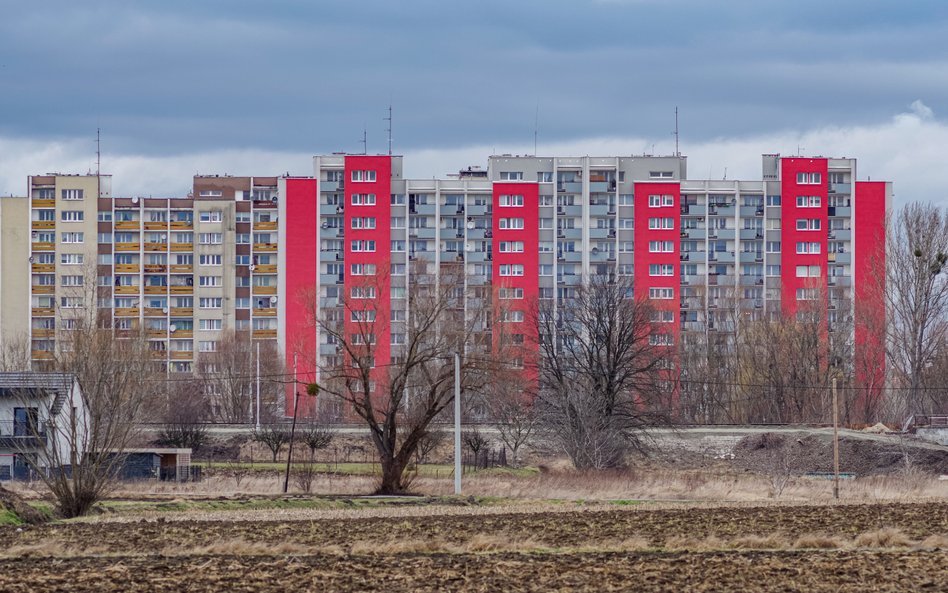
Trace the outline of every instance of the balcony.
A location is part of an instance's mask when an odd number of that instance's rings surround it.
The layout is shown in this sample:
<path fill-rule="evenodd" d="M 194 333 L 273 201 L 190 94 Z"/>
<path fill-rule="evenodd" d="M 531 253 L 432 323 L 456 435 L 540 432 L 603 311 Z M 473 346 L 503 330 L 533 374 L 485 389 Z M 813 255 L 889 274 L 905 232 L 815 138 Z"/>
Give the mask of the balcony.
<path fill-rule="evenodd" d="M 172 220 L 170 223 L 170 228 L 174 230 L 193 230 L 193 221 L 185 221 Z"/>
<path fill-rule="evenodd" d="M 706 229 L 694 228 L 686 228 L 681 231 L 681 237 L 689 239 L 701 240 L 705 239 L 707 234 Z"/>
<path fill-rule="evenodd" d="M 47 308 L 45 307 L 33 307 L 31 310 L 32 317 L 53 317 L 55 313 L 52 307 Z"/>
<path fill-rule="evenodd" d="M 254 266 L 253 271 L 258 274 L 277 274 L 277 264 L 258 264 Z"/>
<path fill-rule="evenodd" d="M 52 285 L 32 285 L 32 294 L 38 294 L 36 295 L 47 294 L 55 294 L 55 287 Z"/>
<path fill-rule="evenodd" d="M 140 269 L 139 264 L 116 264 L 114 269 L 115 273 L 139 273 Z"/>
<path fill-rule="evenodd" d="M 146 242 L 144 245 L 144 250 L 148 252 L 162 252 L 166 251 L 168 247 L 168 243 L 162 243 Z"/>
<path fill-rule="evenodd" d="M 182 273 L 191 274 L 193 271 L 193 266 L 185 264 L 171 264 L 169 268 L 170 273 Z"/>
<path fill-rule="evenodd" d="M 35 263 L 31 265 L 31 271 L 35 273 L 46 272 L 55 272 L 55 264 L 35 264 Z"/>
<path fill-rule="evenodd" d="M 193 307 L 172 307 L 170 310 L 170 315 L 173 317 L 191 317 L 193 314 Z"/>
<path fill-rule="evenodd" d="M 257 252 L 276 252 L 279 246 L 275 243 L 253 243 L 253 250 Z"/>
<path fill-rule="evenodd" d="M 139 294 L 139 286 L 135 285 L 124 285 L 120 286 L 114 286 L 114 294 L 119 295 L 135 295 Z"/>
<path fill-rule="evenodd" d="M 31 223 L 31 228 L 35 230 L 51 229 L 55 229 L 55 221 L 51 220 L 33 220 Z"/>
<path fill-rule="evenodd" d="M 741 218 L 745 218 L 762 217 L 764 214 L 764 206 L 740 206 L 739 209 L 739 214 Z"/>
<path fill-rule="evenodd" d="M 687 216 L 705 216 L 707 209 L 705 205 L 693 204 L 686 205 L 681 205 L 681 214 Z"/>
<path fill-rule="evenodd" d="M 851 183 L 829 183 L 828 186 L 828 192 L 832 194 L 852 194 L 852 188 Z"/>
<path fill-rule="evenodd" d="M 167 266 L 162 264 L 146 264 L 144 267 L 144 271 L 147 273 L 167 273 Z"/>
<path fill-rule="evenodd" d="M 277 308 L 259 308 L 257 309 L 253 309 L 253 315 L 256 317 L 277 317 Z"/>
<path fill-rule="evenodd" d="M 755 229 L 739 229 L 739 238 L 742 240 L 754 240 L 763 239 L 763 228 Z"/>
<path fill-rule="evenodd" d="M 136 220 L 127 221 L 126 219 L 121 221 L 116 221 L 114 224 L 114 230 L 140 230 L 140 221 Z"/>
<path fill-rule="evenodd" d="M 50 242 L 32 242 L 31 247 L 32 251 L 54 251 L 55 247 L 54 248 L 54 243 Z"/>
<path fill-rule="evenodd" d="M 170 224 L 166 221 L 146 221 L 144 224 L 144 230 L 167 230 Z"/>
<path fill-rule="evenodd" d="M 117 252 L 136 252 L 140 250 L 140 243 L 134 242 L 121 242 L 114 244 L 114 250 Z"/>
<path fill-rule="evenodd" d="M 55 329 L 46 329 L 40 328 L 31 330 L 31 335 L 33 339 L 42 338 L 48 338 L 55 337 Z"/>
<path fill-rule="evenodd" d="M 267 230 L 277 230 L 278 226 L 278 221 L 259 221 L 254 223 L 253 224 L 253 229 L 262 231 Z"/>
<path fill-rule="evenodd" d="M 186 330 L 176 329 L 178 330 L 173 330 L 172 336 L 177 339 L 182 338 L 193 338 L 193 330 L 190 329 Z"/>
<path fill-rule="evenodd" d="M 257 295 L 275 295 L 277 292 L 277 286 L 253 286 L 252 290 L 252 294 Z"/>
<path fill-rule="evenodd" d="M 35 360 L 53 360 L 53 354 L 51 351 L 41 350 L 31 350 L 31 357 Z"/>
<path fill-rule="evenodd" d="M 609 216 L 614 215 L 615 212 L 614 207 L 604 204 L 591 204 L 589 207 L 590 216 L 595 217 L 605 217 Z"/>
<path fill-rule="evenodd" d="M 582 193 L 582 182 L 569 182 L 561 181 L 557 183 L 557 191 L 560 193 L 568 193 L 577 194 Z"/>
<path fill-rule="evenodd" d="M 170 293 L 174 295 L 182 295 L 193 294 L 193 286 L 187 285 L 173 285 L 169 287 L 170 289 Z"/>
<path fill-rule="evenodd" d="M 253 330 L 252 335 L 253 339 L 272 339 L 277 337 L 277 330 Z"/>
<path fill-rule="evenodd" d="M 170 250 L 174 252 L 182 252 L 193 251 L 193 243 L 170 243 Z"/>
<path fill-rule="evenodd" d="M 170 358 L 173 360 L 191 360 L 193 357 L 193 351 L 170 351 Z"/>
<path fill-rule="evenodd" d="M 146 337 L 151 338 L 167 338 L 167 330 L 154 329 L 146 330 Z"/>
<path fill-rule="evenodd" d="M 55 199 L 46 199 L 34 198 L 30 201 L 33 208 L 51 208 L 55 207 Z"/>
<path fill-rule="evenodd" d="M 161 308 L 147 307 L 144 310 L 144 316 L 149 317 L 165 317 L 166 315 L 165 309 Z"/>
<path fill-rule="evenodd" d="M 114 315 L 117 317 L 139 317 L 139 308 L 135 307 L 131 307 L 129 308 L 114 308 Z"/>

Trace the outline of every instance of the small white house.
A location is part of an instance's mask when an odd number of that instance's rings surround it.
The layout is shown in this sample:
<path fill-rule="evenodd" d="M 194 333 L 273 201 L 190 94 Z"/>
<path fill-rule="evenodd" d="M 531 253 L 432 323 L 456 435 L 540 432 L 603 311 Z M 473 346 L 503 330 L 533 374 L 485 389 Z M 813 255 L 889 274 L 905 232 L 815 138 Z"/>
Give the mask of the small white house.
<path fill-rule="evenodd" d="M 81 450 L 87 421 L 87 411 L 78 381 L 74 375 L 62 373 L 0 372 L 0 480 L 28 477 L 31 466 L 42 468 L 69 466 L 74 449 L 78 459 L 86 452 Z"/>

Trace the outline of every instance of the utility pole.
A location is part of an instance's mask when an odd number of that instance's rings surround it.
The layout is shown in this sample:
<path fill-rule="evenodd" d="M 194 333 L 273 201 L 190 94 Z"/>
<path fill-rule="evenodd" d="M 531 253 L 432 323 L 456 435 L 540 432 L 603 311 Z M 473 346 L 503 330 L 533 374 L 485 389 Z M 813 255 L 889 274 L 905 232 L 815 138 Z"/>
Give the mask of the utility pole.
<path fill-rule="evenodd" d="M 261 410 L 260 387 L 260 344 L 258 340 L 256 347 L 256 410 L 255 419 L 256 417 L 255 426 L 257 431 L 259 431 L 261 427 Z"/>
<path fill-rule="evenodd" d="M 833 420 L 833 440 L 834 462 L 834 484 L 833 491 L 834 499 L 839 499 L 839 448 L 838 425 L 838 408 L 837 385 L 837 380 L 833 376 L 832 381 Z"/>
<path fill-rule="evenodd" d="M 454 356 L 455 368 L 454 426 L 455 463 L 454 472 L 455 476 L 454 483 L 454 491 L 455 495 L 461 495 L 461 422 L 460 385 L 460 356 L 456 352 Z"/>
<path fill-rule="evenodd" d="M 283 489 L 284 494 L 288 493 L 288 487 L 293 448 L 293 444 L 295 439 L 295 430 L 297 419 L 300 393 L 299 392 L 297 376 L 297 356 L 294 352 L 294 358 L 293 373 L 294 379 L 293 383 L 294 387 L 294 406 L 290 440 Z"/>

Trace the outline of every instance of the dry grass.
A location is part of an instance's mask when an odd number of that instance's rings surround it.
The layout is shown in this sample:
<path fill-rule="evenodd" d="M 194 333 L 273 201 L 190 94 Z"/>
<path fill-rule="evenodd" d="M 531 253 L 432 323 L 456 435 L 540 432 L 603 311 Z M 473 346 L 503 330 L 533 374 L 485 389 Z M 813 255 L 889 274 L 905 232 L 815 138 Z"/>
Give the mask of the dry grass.
<path fill-rule="evenodd" d="M 907 548 L 917 544 L 907 536 L 899 529 L 888 527 L 860 534 L 854 540 L 855 547 L 866 548 Z"/>
<path fill-rule="evenodd" d="M 820 534 L 805 534 L 797 538 L 792 547 L 799 550 L 810 549 L 818 549 L 822 550 L 835 549 L 842 549 L 850 547 L 850 542 L 836 536 Z"/>

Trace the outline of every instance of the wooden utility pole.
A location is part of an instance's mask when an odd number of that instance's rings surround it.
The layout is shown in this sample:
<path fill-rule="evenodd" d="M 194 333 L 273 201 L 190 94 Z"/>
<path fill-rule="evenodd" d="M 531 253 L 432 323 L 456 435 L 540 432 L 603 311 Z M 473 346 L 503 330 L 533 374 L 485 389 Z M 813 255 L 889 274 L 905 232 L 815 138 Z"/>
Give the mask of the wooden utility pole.
<path fill-rule="evenodd" d="M 288 493 L 289 480 L 292 458 L 294 439 L 295 441 L 295 432 L 300 395 L 297 374 L 297 358 L 295 353 L 293 369 L 294 378 L 293 382 L 294 388 L 294 406 L 291 433 L 288 449 L 288 456 L 285 473 L 285 478 L 283 488 L 283 494 Z"/>
<path fill-rule="evenodd" d="M 838 408 L 837 385 L 837 380 L 833 376 L 832 381 L 833 420 L 833 440 L 834 462 L 834 482 L 833 493 L 834 499 L 839 499 L 839 447 L 838 424 Z"/>

